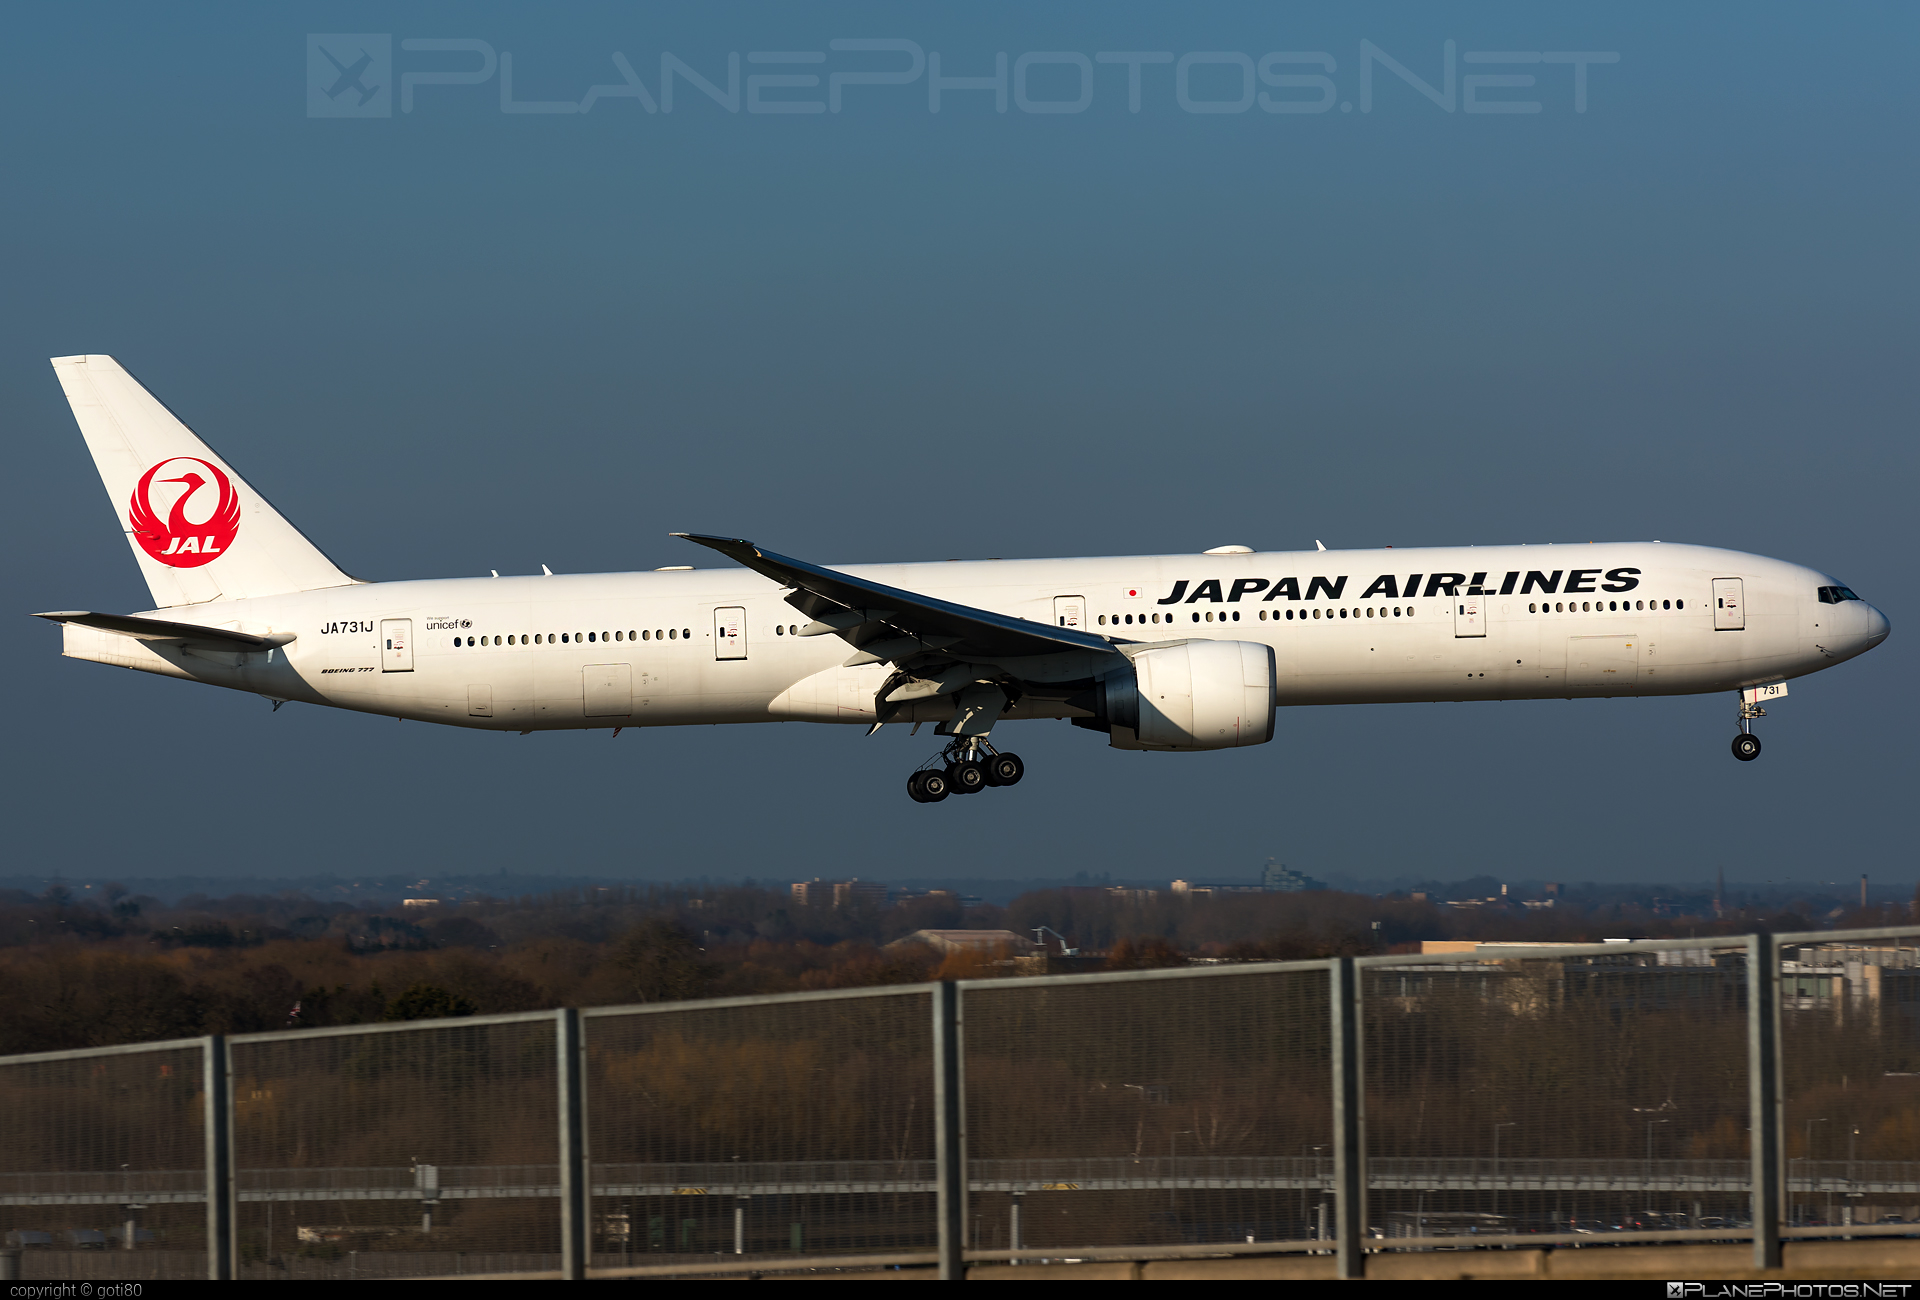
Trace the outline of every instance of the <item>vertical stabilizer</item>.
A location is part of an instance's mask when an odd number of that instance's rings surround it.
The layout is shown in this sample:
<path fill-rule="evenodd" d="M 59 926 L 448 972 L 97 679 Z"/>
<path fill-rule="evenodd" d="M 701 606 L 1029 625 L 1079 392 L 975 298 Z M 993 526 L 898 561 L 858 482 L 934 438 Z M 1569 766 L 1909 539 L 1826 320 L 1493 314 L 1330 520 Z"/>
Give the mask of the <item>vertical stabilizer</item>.
<path fill-rule="evenodd" d="M 51 360 L 156 605 L 162 608 L 347 585 L 354 582 L 110 356 L 91 355 Z"/>

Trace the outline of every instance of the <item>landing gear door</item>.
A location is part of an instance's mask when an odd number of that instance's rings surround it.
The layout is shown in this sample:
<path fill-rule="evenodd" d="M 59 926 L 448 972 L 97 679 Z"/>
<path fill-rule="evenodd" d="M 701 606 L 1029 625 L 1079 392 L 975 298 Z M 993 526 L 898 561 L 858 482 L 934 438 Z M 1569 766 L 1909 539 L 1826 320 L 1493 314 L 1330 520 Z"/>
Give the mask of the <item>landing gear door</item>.
<path fill-rule="evenodd" d="M 717 660 L 743 660 L 747 658 L 747 642 L 745 632 L 744 609 L 739 607 L 721 607 L 714 610 L 714 633 L 715 655 Z"/>
<path fill-rule="evenodd" d="M 1084 596 L 1059 596 L 1054 599 L 1054 612 L 1057 626 L 1079 630 L 1083 630 L 1086 624 Z"/>
<path fill-rule="evenodd" d="M 1744 630 L 1745 618 L 1743 594 L 1743 580 L 1738 578 L 1719 578 L 1712 581 L 1712 590 L 1714 605 L 1714 626 L 1716 630 Z"/>
<path fill-rule="evenodd" d="M 411 672 L 414 668 L 410 619 L 387 619 L 380 622 L 381 666 L 383 672 Z"/>
<path fill-rule="evenodd" d="M 1478 595 L 1456 595 L 1451 599 L 1454 605 L 1455 631 L 1456 638 L 1484 637 L 1486 620 L 1486 597 Z"/>

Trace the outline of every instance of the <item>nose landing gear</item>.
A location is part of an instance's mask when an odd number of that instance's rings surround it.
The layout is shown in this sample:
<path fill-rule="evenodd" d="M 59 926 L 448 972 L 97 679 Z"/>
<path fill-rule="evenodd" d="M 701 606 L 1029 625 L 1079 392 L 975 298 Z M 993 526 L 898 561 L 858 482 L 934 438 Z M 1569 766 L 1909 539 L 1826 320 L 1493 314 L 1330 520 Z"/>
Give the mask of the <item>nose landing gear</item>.
<path fill-rule="evenodd" d="M 927 761 L 908 778 L 908 794 L 917 803 L 938 803 L 952 794 L 972 794 L 992 786 L 1011 786 L 1024 776 L 1024 765 L 1017 755 L 997 752 L 983 737 L 955 738 L 938 754 Z"/>
<path fill-rule="evenodd" d="M 1739 720 L 1741 731 L 1732 741 L 1732 754 L 1741 761 L 1751 761 L 1759 756 L 1762 746 L 1758 738 L 1751 733 L 1751 720 L 1766 716 L 1766 711 L 1758 705 L 1757 701 L 1749 698 L 1749 693 L 1744 691 L 1740 693 Z"/>

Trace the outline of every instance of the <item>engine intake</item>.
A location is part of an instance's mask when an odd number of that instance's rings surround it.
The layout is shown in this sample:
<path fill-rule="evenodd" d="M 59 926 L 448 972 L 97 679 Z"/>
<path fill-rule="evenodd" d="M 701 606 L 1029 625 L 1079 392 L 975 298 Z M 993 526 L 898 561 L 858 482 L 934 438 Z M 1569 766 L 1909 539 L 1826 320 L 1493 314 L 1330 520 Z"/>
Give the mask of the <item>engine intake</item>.
<path fill-rule="evenodd" d="M 1073 725 L 1107 732 L 1114 748 L 1174 751 L 1223 749 L 1263 743 L 1273 739 L 1277 684 L 1273 652 L 1264 643 L 1198 640 L 1144 649 L 1131 656 L 1131 667 L 1101 677 L 1092 691 L 1069 702 L 1094 714 L 1092 718 L 1073 718 Z"/>

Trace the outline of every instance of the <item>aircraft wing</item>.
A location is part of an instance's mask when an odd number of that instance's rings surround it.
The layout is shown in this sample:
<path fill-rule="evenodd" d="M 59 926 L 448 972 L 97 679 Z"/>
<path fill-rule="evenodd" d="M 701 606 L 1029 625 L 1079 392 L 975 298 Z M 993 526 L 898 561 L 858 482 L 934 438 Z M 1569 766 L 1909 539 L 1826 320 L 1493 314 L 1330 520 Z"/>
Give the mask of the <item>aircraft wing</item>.
<path fill-rule="evenodd" d="M 837 632 L 862 651 L 848 664 L 897 661 L 932 652 L 951 659 L 983 661 L 1051 655 L 1072 651 L 1118 655 L 1114 641 L 1081 630 L 1062 628 L 950 602 L 880 584 L 764 550 L 749 541 L 678 532 L 674 536 L 712 548 L 794 591 L 786 599 L 815 621 L 801 631 L 803 636 Z"/>
<path fill-rule="evenodd" d="M 181 642 L 207 649 L 245 653 L 271 650 L 295 640 L 295 634 L 287 632 L 259 635 L 142 617 L 79 611 L 41 613 L 34 616 L 63 624 L 70 623 L 144 640 Z"/>

